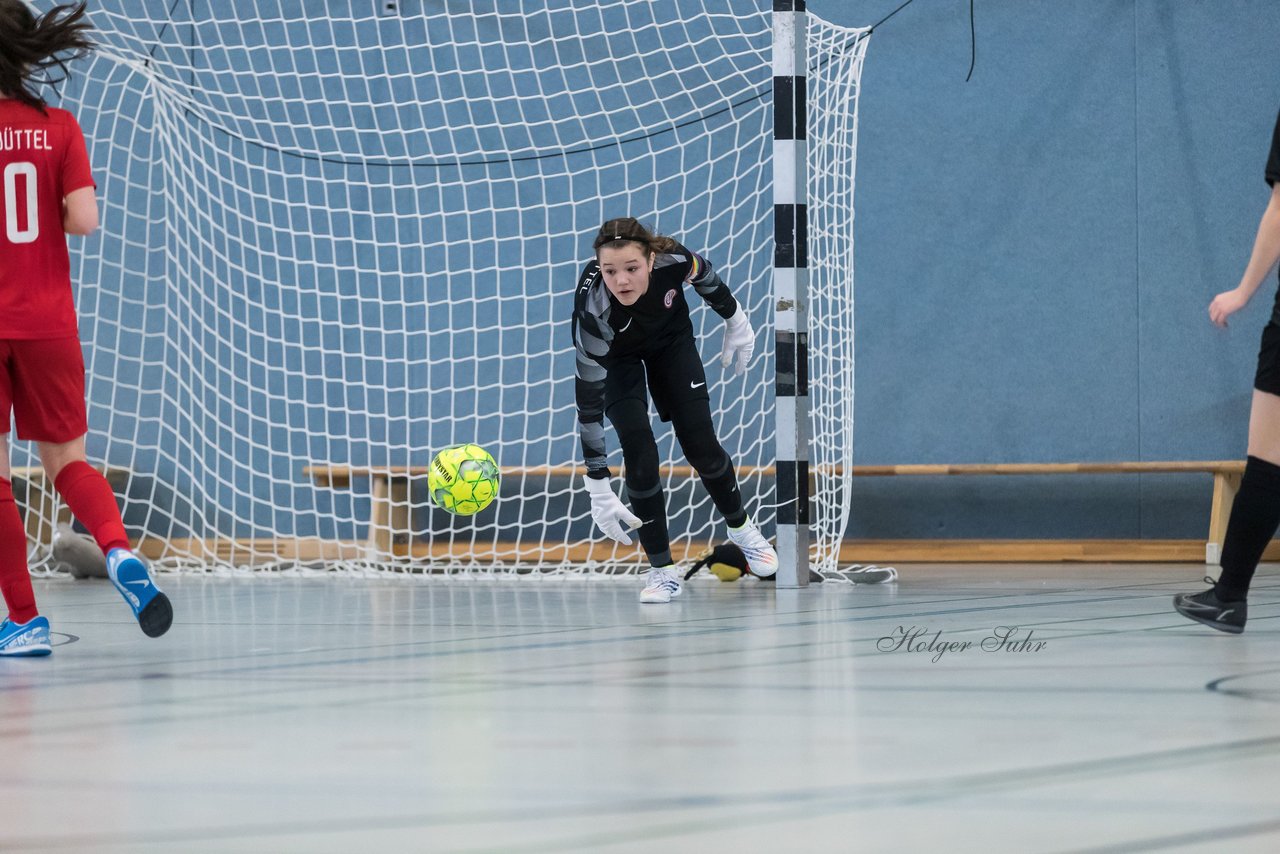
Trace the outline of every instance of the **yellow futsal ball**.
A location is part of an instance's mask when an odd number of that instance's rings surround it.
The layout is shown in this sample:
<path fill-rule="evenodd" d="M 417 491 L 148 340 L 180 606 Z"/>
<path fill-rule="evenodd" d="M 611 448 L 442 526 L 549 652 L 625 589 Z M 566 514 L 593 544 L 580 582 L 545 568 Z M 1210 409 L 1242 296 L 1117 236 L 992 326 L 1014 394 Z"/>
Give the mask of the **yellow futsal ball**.
<path fill-rule="evenodd" d="M 428 485 L 431 497 L 435 504 L 448 512 L 459 515 L 474 515 L 491 503 L 498 494 L 500 483 L 500 474 L 496 461 L 486 450 L 474 444 L 462 444 L 448 447 L 440 451 L 432 461 L 428 478 Z"/>

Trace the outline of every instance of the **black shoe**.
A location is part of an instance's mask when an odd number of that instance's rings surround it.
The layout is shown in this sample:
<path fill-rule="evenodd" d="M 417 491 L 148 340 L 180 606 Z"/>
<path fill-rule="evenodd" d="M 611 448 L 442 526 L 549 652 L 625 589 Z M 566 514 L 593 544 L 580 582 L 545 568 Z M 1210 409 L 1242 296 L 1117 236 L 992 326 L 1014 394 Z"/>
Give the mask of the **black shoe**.
<path fill-rule="evenodd" d="M 1223 602 L 1216 596 L 1216 587 L 1197 594 L 1177 594 L 1173 600 L 1174 606 L 1177 611 L 1188 618 L 1224 632 L 1238 634 L 1243 632 L 1247 617 L 1247 603 L 1243 600 L 1235 602 Z"/>

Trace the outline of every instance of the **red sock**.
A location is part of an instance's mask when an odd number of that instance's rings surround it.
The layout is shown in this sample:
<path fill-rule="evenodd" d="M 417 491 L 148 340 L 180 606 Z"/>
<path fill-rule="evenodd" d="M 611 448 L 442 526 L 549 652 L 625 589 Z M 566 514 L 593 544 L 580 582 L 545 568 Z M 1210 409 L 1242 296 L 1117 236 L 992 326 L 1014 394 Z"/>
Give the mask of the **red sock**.
<path fill-rule="evenodd" d="M 85 462 L 78 461 L 65 465 L 54 481 L 55 488 L 65 501 L 73 514 L 89 531 L 105 555 L 113 548 L 130 548 L 113 491 L 103 474 Z"/>
<path fill-rule="evenodd" d="M 23 522 L 15 501 L 10 480 L 0 477 L 0 592 L 8 609 L 10 619 L 16 623 L 25 623 L 38 615 L 27 562 L 27 538 Z"/>

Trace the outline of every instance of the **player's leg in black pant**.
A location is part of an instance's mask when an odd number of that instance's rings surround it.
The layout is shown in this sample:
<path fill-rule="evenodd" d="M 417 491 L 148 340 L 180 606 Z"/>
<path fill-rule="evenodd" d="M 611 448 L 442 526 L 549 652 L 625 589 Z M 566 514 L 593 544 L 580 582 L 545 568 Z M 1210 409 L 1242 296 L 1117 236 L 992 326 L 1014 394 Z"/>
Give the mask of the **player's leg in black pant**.
<path fill-rule="evenodd" d="M 1272 460 L 1280 460 L 1280 395 L 1263 389 L 1280 388 L 1280 327 L 1273 323 L 1264 331 L 1249 425 L 1249 454 L 1240 487 L 1233 503 L 1220 561 L 1223 572 L 1213 588 L 1196 594 L 1180 594 L 1174 597 L 1174 608 L 1188 618 L 1228 633 L 1242 633 L 1247 617 L 1247 595 L 1258 564 L 1280 525 L 1280 466 Z"/>
<path fill-rule="evenodd" d="M 642 522 L 637 535 L 651 565 L 640 598 L 641 603 L 667 603 L 682 593 L 682 586 L 674 569 L 667 524 L 665 496 L 659 476 L 658 453 L 651 426 L 646 385 L 646 370 L 639 358 L 619 361 L 609 367 L 605 382 L 605 415 L 613 425 L 623 452 L 626 485 L 632 511 Z"/>
<path fill-rule="evenodd" d="M 1239 491 L 1233 503 L 1221 557 L 1222 574 L 1213 588 L 1197 594 L 1178 594 L 1174 600 L 1175 609 L 1189 618 L 1225 632 L 1236 633 L 1243 631 L 1247 616 L 1246 598 L 1255 571 L 1265 549 L 1280 525 L 1280 466 L 1249 455 Z"/>
<path fill-rule="evenodd" d="M 747 518 L 732 461 L 718 441 L 712 419 L 705 372 L 695 343 L 691 337 L 670 346 L 660 357 L 647 360 L 649 388 L 662 421 L 672 423 L 682 450 L 690 465 L 695 469 L 717 508 L 732 528 L 741 527 Z"/>
<path fill-rule="evenodd" d="M 1255 571 L 1265 549 L 1280 525 L 1280 466 L 1250 455 L 1230 516 L 1221 559 L 1222 573 L 1216 585 L 1217 596 L 1225 602 L 1237 602 L 1245 600 Z"/>
<path fill-rule="evenodd" d="M 778 561 L 776 551 L 749 517 L 745 510 L 733 463 L 718 441 L 711 417 L 705 372 L 692 337 L 668 347 L 660 357 L 647 361 L 649 388 L 662 421 L 672 422 L 685 456 L 698 473 L 712 500 L 727 522 L 729 539 L 741 549 L 753 574 L 768 578 L 776 572 Z"/>
<path fill-rule="evenodd" d="M 639 538 L 652 566 L 663 567 L 672 563 L 666 513 L 665 494 L 660 480 L 658 454 L 650 422 L 647 401 L 628 396 L 607 406 L 606 413 L 616 432 L 623 452 L 625 471 L 625 482 L 632 511 L 641 519 L 642 524 L 638 532 Z"/>
<path fill-rule="evenodd" d="M 670 413 L 677 438 L 688 462 L 695 469 L 712 500 L 730 527 L 739 528 L 747 518 L 734 467 L 730 458 L 718 441 L 715 432 L 708 401 L 704 399 L 694 399 L 675 404 Z"/>

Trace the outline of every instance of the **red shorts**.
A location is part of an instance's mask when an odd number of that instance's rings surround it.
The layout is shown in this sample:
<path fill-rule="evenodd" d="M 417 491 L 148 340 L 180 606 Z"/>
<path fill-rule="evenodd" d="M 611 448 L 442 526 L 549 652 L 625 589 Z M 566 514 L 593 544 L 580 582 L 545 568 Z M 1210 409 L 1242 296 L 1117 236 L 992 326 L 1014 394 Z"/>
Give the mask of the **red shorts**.
<path fill-rule="evenodd" d="M 17 424 L 18 438 L 23 440 L 62 443 L 84 436 L 87 432 L 84 359 L 78 335 L 55 339 L 0 339 L 0 435 L 10 431 L 10 409 Z"/>

